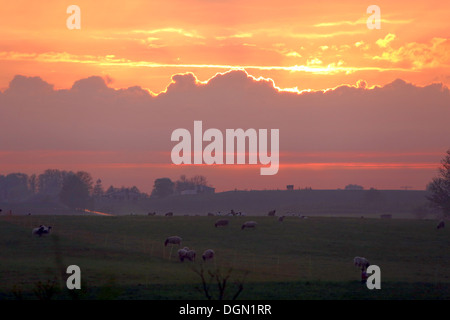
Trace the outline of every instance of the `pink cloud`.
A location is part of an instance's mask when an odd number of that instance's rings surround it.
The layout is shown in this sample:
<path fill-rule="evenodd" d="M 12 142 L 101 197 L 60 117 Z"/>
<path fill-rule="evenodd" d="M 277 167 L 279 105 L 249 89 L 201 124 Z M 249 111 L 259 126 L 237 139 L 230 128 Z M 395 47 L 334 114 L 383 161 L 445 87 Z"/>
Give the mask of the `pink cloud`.
<path fill-rule="evenodd" d="M 78 80 L 70 89 L 57 90 L 39 77 L 15 76 L 7 89 L 0 93 L 0 126 L 2 133 L 0 144 L 0 163 L 5 160 L 4 152 L 9 152 L 8 169 L 15 161 L 31 167 L 40 163 L 106 163 L 129 163 L 170 164 L 170 152 L 175 143 L 170 141 L 171 132 L 179 127 L 193 131 L 193 120 L 202 120 L 204 128 L 233 129 L 239 128 L 280 129 L 280 174 L 294 169 L 296 163 L 397 163 L 438 164 L 440 157 L 450 145 L 450 94 L 448 88 L 440 84 L 431 84 L 422 88 L 398 79 L 386 86 L 370 88 L 356 84 L 341 86 L 331 90 L 299 93 L 279 91 L 271 79 L 256 79 L 240 69 L 217 75 L 206 82 L 201 82 L 191 73 L 174 75 L 166 91 L 154 97 L 140 86 L 118 89 L 109 88 L 101 76 Z M 42 162 L 38 156 L 49 150 L 63 154 L 53 154 L 51 159 Z M 309 159 L 306 154 L 316 154 L 315 159 Z M 366 155 L 363 162 L 358 155 Z M 173 170 L 168 166 L 160 170 Z"/>

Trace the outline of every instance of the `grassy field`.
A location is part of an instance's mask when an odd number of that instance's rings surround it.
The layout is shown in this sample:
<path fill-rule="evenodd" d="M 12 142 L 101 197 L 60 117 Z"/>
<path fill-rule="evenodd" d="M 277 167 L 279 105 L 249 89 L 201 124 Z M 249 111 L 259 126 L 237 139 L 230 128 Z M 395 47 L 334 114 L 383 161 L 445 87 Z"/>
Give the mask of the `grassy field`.
<path fill-rule="evenodd" d="M 144 216 L 33 216 L 1 216 L 0 221 L 0 248 L 2 255 L 0 262 L 0 299 L 37 299 L 54 289 L 53 299 L 206 299 L 200 289 L 201 285 L 200 277 L 193 270 L 203 269 L 223 272 L 232 269 L 225 298 L 231 298 L 235 291 L 233 281 L 245 279 L 240 299 L 450 299 L 450 234 L 448 229 L 436 230 L 436 220 L 378 219 L 315 217 L 307 219 L 288 216 L 282 224 L 272 217 L 230 217 L 230 226 L 223 228 L 213 228 L 217 217 L 197 216 L 154 217 Z M 381 290 L 370 290 L 359 282 L 361 272 L 352 264 L 353 256 L 364 256 L 381 268 Z M 179 235 L 184 239 L 182 245 L 196 250 L 198 259 L 194 262 L 179 263 L 176 256 L 177 247 L 163 247 L 166 236 Z M 75 297 L 62 287 L 66 284 L 62 274 L 71 263 L 81 267 L 82 288 Z M 41 224 L 54 226 L 52 235 L 40 238 L 31 236 L 31 228 Z M 214 261 L 203 264 L 200 257 L 202 252 L 210 247 L 217 253 Z M 256 229 L 240 230 L 241 223 L 253 219 L 259 223 Z M 210 288 L 215 298 L 218 291 L 213 283 Z"/>
<path fill-rule="evenodd" d="M 128 215 L 132 214 L 145 215 L 149 212 L 155 212 L 160 216 L 171 210 L 176 216 L 191 215 L 198 215 L 205 216 L 209 212 L 215 213 L 220 212 L 226 214 L 232 209 L 237 212 L 241 211 L 250 216 L 266 216 L 269 210 L 277 209 L 277 215 L 290 215 L 294 213 L 298 215 L 324 216 L 369 217 L 378 217 L 382 214 L 392 214 L 394 219 L 416 218 L 427 216 L 427 206 L 426 191 L 411 190 L 262 190 L 252 191 L 230 191 L 211 194 L 183 195 L 175 195 L 162 198 L 152 198 L 136 200 L 123 200 L 103 198 L 95 200 L 95 205 L 92 209 L 117 215 Z M 44 215 L 77 214 L 76 210 L 71 210 L 60 203 L 58 197 L 53 198 L 28 200 L 20 203 L 0 203 L 0 207 L 6 212 L 10 210 L 16 215 L 26 215 L 30 212 L 34 215 Z"/>

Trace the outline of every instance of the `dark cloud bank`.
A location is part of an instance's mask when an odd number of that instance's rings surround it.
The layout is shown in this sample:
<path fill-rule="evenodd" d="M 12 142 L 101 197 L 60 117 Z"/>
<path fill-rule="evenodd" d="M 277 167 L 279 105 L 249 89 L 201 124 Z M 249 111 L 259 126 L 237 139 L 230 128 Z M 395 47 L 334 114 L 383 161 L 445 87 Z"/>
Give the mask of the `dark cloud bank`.
<path fill-rule="evenodd" d="M 234 129 L 239 128 L 255 128 L 280 129 L 280 152 L 315 152 L 346 151 L 369 152 L 405 152 L 446 150 L 450 145 L 450 94 L 448 88 L 440 84 L 432 84 L 421 88 L 398 79 L 385 86 L 368 89 L 363 86 L 341 86 L 332 90 L 302 93 L 282 92 L 275 89 L 271 81 L 254 79 L 243 71 L 232 71 L 224 74 L 218 74 L 206 83 L 197 82 L 192 74 L 174 75 L 165 93 L 153 96 L 138 86 L 118 90 L 108 87 L 103 78 L 95 76 L 79 80 L 69 90 L 55 90 L 52 85 L 37 77 L 16 76 L 5 91 L 0 93 L 0 150 L 143 150 L 170 151 L 174 144 L 170 140 L 171 132 L 178 128 L 192 129 L 194 120 L 202 120 L 204 128 Z"/>

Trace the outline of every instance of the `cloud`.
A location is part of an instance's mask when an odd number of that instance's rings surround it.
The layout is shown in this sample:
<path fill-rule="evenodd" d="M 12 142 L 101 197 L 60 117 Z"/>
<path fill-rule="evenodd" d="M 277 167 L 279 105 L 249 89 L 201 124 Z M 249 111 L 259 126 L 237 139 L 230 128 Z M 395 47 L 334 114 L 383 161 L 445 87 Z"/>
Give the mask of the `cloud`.
<path fill-rule="evenodd" d="M 45 95 L 53 93 L 53 85 L 50 84 L 44 81 L 39 77 L 26 77 L 21 75 L 17 75 L 10 83 L 8 88 L 5 93 L 14 95 L 15 94 L 22 94 L 25 92 L 30 95 Z"/>
<path fill-rule="evenodd" d="M 0 127 L 3 133 L 0 143 L 0 161 L 4 172 L 40 172 L 48 168 L 58 168 L 68 170 L 86 170 L 110 183 L 146 186 L 150 191 L 154 179 L 164 175 L 175 178 L 181 174 L 205 174 L 217 187 L 229 189 L 236 185 L 236 181 L 246 181 L 241 187 L 273 187 L 274 180 L 261 180 L 258 167 L 196 167 L 178 167 L 171 164 L 170 152 L 175 144 L 169 140 L 174 129 L 183 128 L 193 131 L 193 120 L 203 120 L 203 128 L 217 128 L 223 132 L 227 129 L 280 129 L 280 171 L 274 178 L 282 185 L 296 177 L 314 186 L 315 181 L 327 181 L 321 187 L 338 186 L 348 179 L 349 169 L 357 173 L 357 177 L 373 185 L 374 181 L 379 181 L 379 186 L 397 187 L 411 176 L 403 170 L 413 170 L 424 177 L 414 186 L 423 187 L 433 174 L 433 162 L 438 166 L 439 157 L 449 146 L 450 93 L 448 88 L 438 83 L 420 87 L 399 79 L 382 87 L 369 87 L 364 80 L 327 90 L 309 91 L 282 90 L 270 79 L 253 77 L 241 69 L 217 74 L 207 81 L 199 81 L 193 73 L 174 74 L 166 90 L 156 96 L 137 86 L 120 89 L 112 89 L 103 77 L 94 76 L 78 80 L 70 88 L 57 90 L 50 84 L 38 77 L 16 76 L 0 95 Z M 392 154 L 421 154 L 426 153 L 439 154 L 423 158 L 410 156 L 388 156 Z M 371 156 L 381 154 L 383 158 Z"/>
<path fill-rule="evenodd" d="M 181 35 L 186 37 L 193 38 L 197 38 L 204 39 L 205 37 L 192 30 L 190 31 L 180 28 L 159 28 L 161 29 L 143 30 L 134 30 L 130 31 L 130 33 L 137 34 L 146 34 L 144 35 L 150 34 L 169 33 L 173 33 Z"/>
<path fill-rule="evenodd" d="M 382 48 L 386 48 L 389 44 L 391 42 L 396 39 L 396 35 L 390 33 L 386 35 L 384 39 L 378 39 L 376 42 L 377 45 Z"/>
<path fill-rule="evenodd" d="M 434 38 L 428 43 L 423 43 L 411 42 L 397 48 L 392 48 L 389 44 L 390 40 L 386 45 L 386 49 L 381 56 L 375 56 L 373 60 L 382 60 L 389 61 L 393 63 L 406 63 L 410 65 L 415 69 L 442 67 L 446 67 L 450 66 L 450 40 L 443 38 Z"/>
<path fill-rule="evenodd" d="M 194 120 L 202 120 L 205 126 L 222 129 L 231 128 L 279 128 L 282 151 L 398 151 L 439 150 L 448 146 L 450 109 L 450 96 L 448 88 L 440 84 L 419 87 L 401 80 L 397 80 L 383 87 L 368 88 L 364 79 L 353 85 L 344 85 L 329 90 L 298 93 L 280 90 L 271 79 L 256 78 L 239 69 L 217 75 L 202 83 L 191 73 L 174 75 L 165 92 L 154 97 L 140 87 L 117 89 L 110 88 L 102 77 L 95 76 L 79 80 L 69 89 L 55 90 L 52 85 L 37 77 L 16 76 L 5 91 L 0 95 L 0 128 L 9 134 L 0 141 L 0 150 L 133 150 L 170 152 L 172 145 L 169 134 L 177 128 L 191 128 Z"/>
<path fill-rule="evenodd" d="M 223 40 L 236 38 L 240 39 L 241 38 L 250 38 L 254 35 L 250 32 L 240 32 L 242 33 L 231 34 L 233 35 L 220 36 L 216 36 L 215 39 L 219 40 Z"/>

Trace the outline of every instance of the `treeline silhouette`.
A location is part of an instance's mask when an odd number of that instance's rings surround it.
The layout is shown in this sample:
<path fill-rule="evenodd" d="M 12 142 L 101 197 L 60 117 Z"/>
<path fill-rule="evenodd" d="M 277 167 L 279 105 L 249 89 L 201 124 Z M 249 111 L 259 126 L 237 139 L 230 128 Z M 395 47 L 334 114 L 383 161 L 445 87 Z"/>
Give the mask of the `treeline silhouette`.
<path fill-rule="evenodd" d="M 173 181 L 168 178 L 161 178 L 155 179 L 153 189 L 150 195 L 139 190 L 136 186 L 128 187 L 115 187 L 112 185 L 105 190 L 100 179 L 94 180 L 90 173 L 83 171 L 76 172 L 54 169 L 48 169 L 38 175 L 34 174 L 28 175 L 24 173 L 13 173 L 5 175 L 0 175 L 0 203 L 49 202 L 60 203 L 72 209 L 91 209 L 95 208 L 97 204 L 108 202 L 127 201 L 140 200 L 150 198 L 162 198 L 171 195 L 181 194 L 184 192 L 201 193 L 206 191 L 205 190 L 214 192 L 214 189 L 207 185 L 206 177 L 198 175 L 188 178 L 184 175 L 180 176 L 179 180 Z"/>
<path fill-rule="evenodd" d="M 6 175 L 0 175 L 0 202 L 11 203 L 30 202 L 60 202 L 70 208 L 93 208 L 95 200 L 104 196 L 105 194 L 122 192 L 137 195 L 143 198 L 148 197 L 146 193 L 141 193 L 137 187 L 125 188 L 126 187 L 117 188 L 111 185 L 105 192 L 102 185 L 102 180 L 98 179 L 95 183 L 90 173 L 83 171 L 76 172 L 54 169 L 48 169 L 38 175 L 34 174 L 30 175 L 23 173 L 13 173 Z"/>

